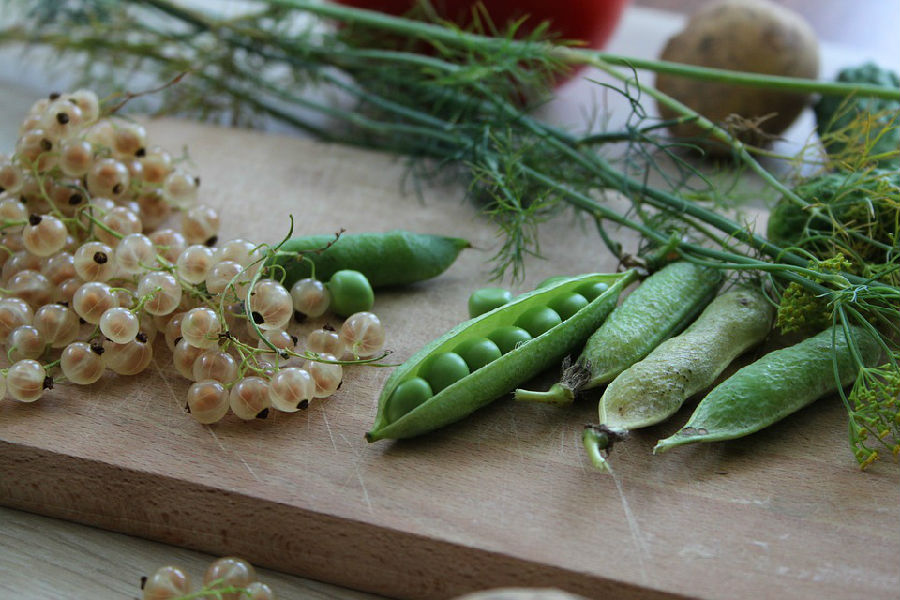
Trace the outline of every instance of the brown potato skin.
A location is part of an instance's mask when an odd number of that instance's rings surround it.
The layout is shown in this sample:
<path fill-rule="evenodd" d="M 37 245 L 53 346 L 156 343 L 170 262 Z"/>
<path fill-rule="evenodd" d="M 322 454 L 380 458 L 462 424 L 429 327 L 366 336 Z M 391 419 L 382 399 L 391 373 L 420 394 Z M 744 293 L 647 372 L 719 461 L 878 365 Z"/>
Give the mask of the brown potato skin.
<path fill-rule="evenodd" d="M 663 60 L 700 66 L 775 75 L 816 79 L 819 71 L 819 53 L 817 37 L 811 27 L 802 17 L 790 10 L 766 0 L 718 0 L 704 6 L 690 17 L 684 29 L 668 41 L 660 56 Z M 763 146 L 791 125 L 806 106 L 810 96 L 803 94 L 793 94 L 752 87 L 700 81 L 664 74 L 657 74 L 655 87 L 721 126 L 731 114 L 750 120 L 759 120 L 759 132 L 751 128 L 738 134 L 738 138 L 745 143 Z M 681 138 L 707 138 L 697 144 L 713 156 L 728 155 L 731 149 L 708 138 L 707 134 L 693 122 L 670 127 L 671 135 Z M 667 119 L 677 115 L 658 103 L 660 115 Z"/>

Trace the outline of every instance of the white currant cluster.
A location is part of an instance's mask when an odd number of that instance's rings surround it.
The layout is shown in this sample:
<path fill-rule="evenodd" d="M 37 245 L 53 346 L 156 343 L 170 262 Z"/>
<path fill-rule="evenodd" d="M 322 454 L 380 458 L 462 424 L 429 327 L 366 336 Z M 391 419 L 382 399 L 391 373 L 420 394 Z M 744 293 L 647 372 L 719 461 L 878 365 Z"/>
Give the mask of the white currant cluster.
<path fill-rule="evenodd" d="M 177 371 L 191 381 L 185 409 L 200 423 L 215 423 L 231 412 L 243 420 L 267 416 L 270 407 L 289 413 L 305 408 L 312 399 L 331 396 L 342 381 L 342 363 L 371 361 L 384 347 L 384 328 L 372 312 L 354 313 L 337 330 L 321 325 L 307 335 L 303 348 L 289 329 L 295 316 L 318 318 L 326 314 L 330 300 L 326 285 L 315 279 L 302 279 L 287 289 L 266 261 L 276 249 L 237 238 L 218 245 L 219 217 L 215 209 L 196 202 L 200 181 L 164 148 L 149 145 L 145 128 L 137 123 L 102 113 L 97 95 L 87 89 L 39 100 L 24 119 L 14 154 L 0 158 L 0 339 L 5 341 L 10 366 L 0 371 L 0 396 L 33 403 L 56 383 L 93 384 L 108 372 L 130 376 L 146 370 L 153 359 L 155 338 L 162 333 Z M 166 226 L 180 212 L 180 230 Z"/>
<path fill-rule="evenodd" d="M 142 578 L 141 586 L 143 600 L 185 600 L 189 598 L 216 598 L 220 600 L 275 600 L 275 595 L 270 586 L 258 580 L 253 566 L 245 560 L 237 557 L 223 557 L 211 563 L 204 574 L 202 590 L 192 590 L 191 580 L 188 574 L 178 566 L 168 565 L 159 568 L 154 574 L 147 578 Z"/>

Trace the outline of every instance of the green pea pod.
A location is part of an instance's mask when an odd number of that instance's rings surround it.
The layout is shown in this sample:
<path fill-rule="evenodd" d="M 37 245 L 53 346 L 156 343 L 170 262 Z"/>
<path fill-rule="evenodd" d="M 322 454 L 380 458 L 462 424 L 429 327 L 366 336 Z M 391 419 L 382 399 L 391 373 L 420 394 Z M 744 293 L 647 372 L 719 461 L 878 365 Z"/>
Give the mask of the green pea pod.
<path fill-rule="evenodd" d="M 407 284 L 431 278 L 441 274 L 452 265 L 461 250 L 472 246 L 466 239 L 396 230 L 384 233 L 346 233 L 339 236 L 335 242 L 335 235 L 314 235 L 294 237 L 283 244 L 273 262 L 282 266 L 286 273 L 284 284 L 289 287 L 296 281 L 311 276 L 314 263 L 316 278 L 325 281 L 338 271 L 347 269 L 362 272 L 374 288 L 380 288 Z"/>
<path fill-rule="evenodd" d="M 661 422 L 678 411 L 686 399 L 709 387 L 733 360 L 750 348 L 762 342 L 770 332 L 775 308 L 761 292 L 750 289 L 737 289 L 716 297 L 684 332 L 661 343 L 645 358 L 625 370 L 609 384 L 599 402 L 599 422 L 612 430 L 627 430 L 650 426 Z"/>
<path fill-rule="evenodd" d="M 838 380 L 841 386 L 854 382 L 859 366 L 854 359 L 853 345 L 863 366 L 873 366 L 879 358 L 880 346 L 874 337 L 860 327 L 849 327 L 850 342 L 842 327 L 831 327 L 792 346 L 770 352 L 755 362 L 740 369 L 710 392 L 699 404 L 685 426 L 671 436 L 658 442 L 653 450 L 655 455 L 674 447 L 690 443 L 719 441 L 739 438 L 763 429 L 821 397 L 838 389 Z"/>
<path fill-rule="evenodd" d="M 684 329 L 714 297 L 722 282 L 722 276 L 719 270 L 686 262 L 676 262 L 666 266 L 643 281 L 590 337 L 575 364 L 565 370 L 561 381 L 545 392 L 516 390 L 516 400 L 566 405 L 572 402 L 577 392 L 595 387 L 610 381 L 625 369 L 647 356 L 661 342 Z"/>
<path fill-rule="evenodd" d="M 521 295 L 509 303 L 462 323 L 428 344 L 395 370 L 386 382 L 380 396 L 374 425 L 366 435 L 368 441 L 407 438 L 423 434 L 459 420 L 514 389 L 516 385 L 548 368 L 576 349 L 612 311 L 622 290 L 637 276 L 632 270 L 617 274 L 591 274 L 565 279 L 550 286 Z M 442 353 L 452 353 L 468 340 L 489 338 L 494 331 L 512 328 L 522 315 L 535 308 L 545 306 L 554 299 L 574 292 L 581 284 L 607 282 L 609 289 L 570 317 L 546 331 L 524 342 L 451 384 L 392 421 L 387 416 L 393 412 L 388 408 L 393 395 L 399 385 L 422 376 L 433 357 Z"/>

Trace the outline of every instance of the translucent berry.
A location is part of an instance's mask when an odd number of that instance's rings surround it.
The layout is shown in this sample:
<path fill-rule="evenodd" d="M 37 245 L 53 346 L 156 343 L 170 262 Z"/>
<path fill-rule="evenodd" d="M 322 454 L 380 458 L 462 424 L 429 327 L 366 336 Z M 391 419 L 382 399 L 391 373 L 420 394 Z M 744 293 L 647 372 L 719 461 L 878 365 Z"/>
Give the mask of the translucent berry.
<path fill-rule="evenodd" d="M 358 358 L 367 358 L 375 355 L 383 348 L 385 340 L 385 331 L 380 319 L 372 312 L 358 312 L 348 317 L 342 325 L 340 335 L 345 351 Z"/>
<path fill-rule="evenodd" d="M 278 410 L 284 412 L 293 412 L 307 407 L 315 392 L 315 385 L 309 372 L 303 368 L 289 367 L 278 370 L 272 377 L 269 384 L 271 404 Z"/>
<path fill-rule="evenodd" d="M 44 342 L 54 348 L 61 348 L 73 342 L 78 336 L 80 328 L 78 317 L 74 310 L 61 304 L 47 304 L 38 309 L 35 313 L 32 323 L 40 333 Z"/>
<path fill-rule="evenodd" d="M 131 122 L 118 121 L 114 122 L 113 141 L 112 147 L 114 152 L 122 157 L 138 157 L 143 156 L 146 152 L 146 148 L 147 134 L 145 128 L 139 124 Z"/>
<path fill-rule="evenodd" d="M 238 375 L 238 364 L 232 355 L 226 352 L 212 349 L 203 352 L 196 358 L 192 366 L 192 377 L 193 381 L 213 380 L 228 384 L 236 380 Z"/>
<path fill-rule="evenodd" d="M 336 356 L 342 356 L 344 352 L 344 343 L 336 330 L 321 328 L 312 331 L 307 337 L 306 342 L 306 351 L 313 352 L 319 354 L 330 354 Z"/>
<path fill-rule="evenodd" d="M 42 396 L 47 384 L 47 375 L 42 365 L 34 359 L 24 359 L 16 362 L 9 367 L 6 378 L 7 390 L 10 396 L 21 402 L 34 402 Z"/>
<path fill-rule="evenodd" d="M 218 211 L 210 206 L 198 204 L 185 211 L 182 216 L 182 232 L 190 244 L 202 244 L 207 246 L 211 246 L 215 245 L 218 235 L 220 221 Z"/>
<path fill-rule="evenodd" d="M 159 569 L 144 582 L 143 591 L 143 600 L 169 600 L 188 595 L 191 590 L 190 580 L 187 574 L 179 568 L 174 566 L 164 566 Z"/>
<path fill-rule="evenodd" d="M 342 367 L 338 364 L 315 361 L 311 360 L 307 362 L 306 369 L 311 376 L 315 385 L 314 397 L 321 398 L 328 397 L 334 394 L 340 385 L 342 380 Z M 337 360 L 334 355 L 322 354 L 319 359 L 329 361 Z"/>
<path fill-rule="evenodd" d="M 260 377 L 250 376 L 240 380 L 232 387 L 229 397 L 229 404 L 232 411 L 239 419 L 248 420 L 265 417 L 270 406 L 269 389 L 268 383 Z"/>
<path fill-rule="evenodd" d="M 27 250 L 38 257 L 48 257 L 62 250 L 66 243 L 68 231 L 62 220 L 50 215 L 30 215 L 28 222 L 23 231 L 23 241 Z"/>
<path fill-rule="evenodd" d="M 130 234 L 138 233 L 142 232 L 143 226 L 137 214 L 125 207 L 119 206 L 112 206 L 114 207 L 105 212 L 99 220 L 102 226 L 95 227 L 93 231 L 97 239 L 112 246 L 116 245 L 120 239 Z M 96 199 L 91 202 L 96 202 Z"/>
<path fill-rule="evenodd" d="M 44 275 L 37 271 L 29 269 L 18 272 L 8 280 L 6 285 L 6 289 L 9 294 L 20 298 L 26 301 L 31 306 L 36 307 L 53 302 L 54 290 L 53 285 Z"/>
<path fill-rule="evenodd" d="M 125 344 L 134 339 L 138 334 L 140 327 L 139 319 L 135 314 L 126 308 L 116 307 L 107 310 L 103 313 L 100 319 L 99 324 L 100 332 L 110 340 L 119 344 Z"/>
<path fill-rule="evenodd" d="M 116 274 L 116 266 L 113 260 L 113 248 L 104 243 L 97 241 L 89 241 L 78 248 L 73 255 L 73 266 L 78 277 L 85 281 L 97 281 L 106 282 Z"/>
<path fill-rule="evenodd" d="M 167 175 L 162 184 L 162 189 L 169 202 L 175 206 L 181 208 L 187 208 L 196 200 L 199 184 L 199 180 L 195 177 L 183 171 L 176 169 Z"/>
<path fill-rule="evenodd" d="M 291 295 L 280 282 L 272 279 L 260 279 L 254 285 L 250 295 L 250 305 L 251 317 L 261 330 L 280 330 L 287 326 L 293 314 L 293 305 Z"/>
<path fill-rule="evenodd" d="M 215 263 L 214 251 L 206 246 L 198 245 L 191 245 L 184 249 L 175 261 L 176 273 L 181 279 L 188 283 L 195 285 L 205 281 Z"/>
<path fill-rule="evenodd" d="M 204 348 L 195 347 L 182 337 L 174 346 L 173 355 L 173 364 L 180 375 L 189 380 L 194 380 L 193 371 L 194 364 L 199 356 L 205 352 Z"/>
<path fill-rule="evenodd" d="M 104 350 L 102 357 L 106 367 L 121 375 L 135 375 L 145 370 L 151 363 L 153 356 L 152 344 L 137 339 L 133 339 L 126 343 L 118 343 L 108 340 L 103 344 Z"/>
<path fill-rule="evenodd" d="M 102 377 L 106 367 L 101 356 L 101 352 L 84 342 L 72 342 L 63 349 L 60 358 L 60 366 L 65 377 L 72 383 L 86 385 L 94 383 Z"/>
<path fill-rule="evenodd" d="M 158 254 L 164 259 L 170 263 L 175 263 L 181 254 L 187 247 L 187 242 L 185 238 L 181 233 L 171 229 L 162 229 L 148 234 L 155 247 Z"/>
<path fill-rule="evenodd" d="M 117 306 L 118 302 L 109 285 L 102 282 L 84 282 L 73 295 L 72 307 L 79 316 L 88 323 L 99 324 L 102 315 L 109 309 Z"/>
<path fill-rule="evenodd" d="M 34 314 L 33 310 L 28 303 L 19 298 L 13 297 L 0 297 L 0 338 L 6 339 L 12 330 L 20 326 L 31 324 Z"/>
<path fill-rule="evenodd" d="M 156 267 L 157 263 L 156 256 L 156 249 L 149 237 L 141 233 L 131 233 L 122 238 L 114 250 L 114 259 L 120 274 L 128 276 L 139 274 Z"/>
<path fill-rule="evenodd" d="M 309 278 L 305 278 L 297 281 L 293 284 L 290 292 L 292 297 L 294 309 L 300 313 L 309 317 L 315 318 L 324 314 L 327 310 L 330 304 L 330 295 L 323 282 L 316 279 Z"/>
<path fill-rule="evenodd" d="M 15 361 L 23 359 L 37 359 L 43 354 L 47 346 L 41 333 L 37 328 L 31 325 L 21 325 L 11 331 L 6 341 L 7 351 L 7 355 L 11 361 Z"/>
<path fill-rule="evenodd" d="M 189 388 L 187 394 L 187 407 L 192 417 L 201 424 L 211 424 L 220 421 L 227 413 L 229 409 L 229 392 L 221 382 L 212 380 L 194 382 Z"/>
<path fill-rule="evenodd" d="M 142 276 L 137 287 L 137 295 L 142 298 L 146 298 L 144 305 L 144 310 L 151 315 L 165 315 L 174 312 L 181 302 L 183 291 L 174 276 L 168 273 L 159 271 L 152 271 Z"/>
<path fill-rule="evenodd" d="M 221 325 L 215 312 L 211 308 L 198 307 L 188 311 L 181 322 L 181 336 L 191 344 L 199 348 L 212 348 L 218 345 L 218 337 L 221 332 Z"/>

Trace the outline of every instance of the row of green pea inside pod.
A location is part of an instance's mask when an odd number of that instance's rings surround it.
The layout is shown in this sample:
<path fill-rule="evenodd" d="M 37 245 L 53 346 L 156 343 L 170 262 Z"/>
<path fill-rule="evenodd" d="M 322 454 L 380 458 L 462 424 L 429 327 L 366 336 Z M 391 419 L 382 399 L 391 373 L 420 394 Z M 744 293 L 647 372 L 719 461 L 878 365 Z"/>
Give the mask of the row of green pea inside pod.
<path fill-rule="evenodd" d="M 375 424 L 367 436 L 368 440 L 411 437 L 460 419 L 514 388 L 520 382 L 557 362 L 586 339 L 613 308 L 623 287 L 635 277 L 632 271 L 620 274 L 589 274 L 573 277 L 554 277 L 539 284 L 535 290 L 513 297 L 509 291 L 498 288 L 484 288 L 473 293 L 469 299 L 470 319 L 433 341 L 398 368 L 387 381 L 381 395 Z"/>

